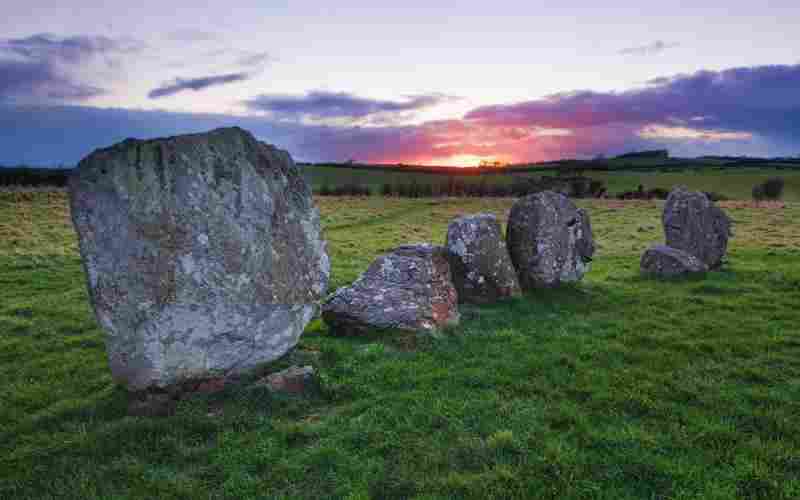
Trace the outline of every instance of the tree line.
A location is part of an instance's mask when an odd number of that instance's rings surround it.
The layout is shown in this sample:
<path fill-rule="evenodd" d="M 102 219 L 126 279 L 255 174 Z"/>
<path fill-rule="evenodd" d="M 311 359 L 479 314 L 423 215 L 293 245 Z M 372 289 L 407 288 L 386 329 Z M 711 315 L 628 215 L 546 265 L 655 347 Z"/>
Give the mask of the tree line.
<path fill-rule="evenodd" d="M 42 187 L 66 187 L 72 169 L 55 169 L 39 168 L 15 167 L 13 168 L 0 168 L 0 186 L 19 186 Z"/>

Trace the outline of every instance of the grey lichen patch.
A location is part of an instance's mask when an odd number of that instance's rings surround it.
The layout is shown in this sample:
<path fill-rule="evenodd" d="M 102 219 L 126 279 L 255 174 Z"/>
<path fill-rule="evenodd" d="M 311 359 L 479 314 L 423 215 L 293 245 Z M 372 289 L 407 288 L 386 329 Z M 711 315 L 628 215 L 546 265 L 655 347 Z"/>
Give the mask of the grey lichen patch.
<path fill-rule="evenodd" d="M 257 141 L 244 130 L 234 128 L 148 141 L 127 140 L 109 148 L 98 150 L 82 161 L 70 182 L 71 208 L 94 308 L 109 340 L 109 359 L 115 378 L 131 387 L 166 386 L 177 377 L 250 368 L 252 363 L 268 361 L 293 346 L 326 290 L 330 268 L 310 190 L 287 153 Z"/>

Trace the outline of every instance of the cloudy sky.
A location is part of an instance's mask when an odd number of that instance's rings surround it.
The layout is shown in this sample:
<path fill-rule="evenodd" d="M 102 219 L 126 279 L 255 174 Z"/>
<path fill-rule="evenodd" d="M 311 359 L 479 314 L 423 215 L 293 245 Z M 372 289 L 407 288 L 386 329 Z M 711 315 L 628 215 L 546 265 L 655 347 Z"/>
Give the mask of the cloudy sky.
<path fill-rule="evenodd" d="M 800 153 L 800 2 L 784 0 L 738 6 L 730 1 L 694 2 L 692 8 L 625 0 L 540 2 L 499 0 L 438 2 L 408 0 L 387 6 L 375 1 L 296 1 L 230 0 L 205 6 L 193 0 L 72 0 L 68 2 L 28 0 L 4 5 L 0 31 L 0 164 L 73 164 L 94 149 L 131 137 L 153 137 L 237 124 L 254 132 L 259 138 L 289 150 L 297 160 L 309 161 L 357 161 L 471 165 L 483 159 L 516 162 L 615 154 L 636 149 L 667 147 L 676 155 L 726 154 L 782 156 Z"/>

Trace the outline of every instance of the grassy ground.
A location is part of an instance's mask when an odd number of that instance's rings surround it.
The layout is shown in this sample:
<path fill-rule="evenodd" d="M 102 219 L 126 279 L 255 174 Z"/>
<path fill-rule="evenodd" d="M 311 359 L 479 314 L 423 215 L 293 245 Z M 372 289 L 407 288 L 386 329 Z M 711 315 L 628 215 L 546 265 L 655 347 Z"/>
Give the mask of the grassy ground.
<path fill-rule="evenodd" d="M 112 384 L 105 362 L 103 339 L 91 313 L 63 194 L 0 194 L 0 498 L 341 498 L 778 499 L 800 498 L 800 249 L 800 204 L 783 208 L 728 208 L 737 226 L 727 266 L 704 279 L 663 283 L 638 277 L 638 256 L 649 243 L 660 240 L 659 205 L 647 202 L 588 202 L 599 247 L 594 269 L 580 285 L 482 308 L 463 308 L 463 323 L 437 340 L 377 334 L 361 339 L 333 339 L 318 320 L 310 325 L 294 358 L 312 360 L 321 375 L 322 391 L 306 398 L 275 397 L 252 385 L 182 401 L 176 416 L 162 419 L 127 418 L 125 392 Z M 513 200 L 401 200 L 397 199 L 319 199 L 332 258 L 334 286 L 351 282 L 377 254 L 402 242 L 441 241 L 451 216 L 489 210 L 504 218 Z"/>
<path fill-rule="evenodd" d="M 800 202 L 800 171 L 759 168 L 742 168 L 723 170 L 707 168 L 699 170 L 687 170 L 683 172 L 633 172 L 629 171 L 613 172 L 587 172 L 587 176 L 605 181 L 610 193 L 619 193 L 637 189 L 640 183 L 647 189 L 660 188 L 670 190 L 677 185 L 685 185 L 695 190 L 710 191 L 722 194 L 731 199 L 750 199 L 753 186 L 759 184 L 772 177 L 783 177 L 786 183 L 784 197 L 786 201 Z M 315 166 L 307 168 L 307 176 L 318 191 L 324 184 L 332 188 L 348 183 L 369 186 L 374 194 L 380 193 L 382 185 L 386 183 L 393 185 L 410 183 L 412 179 L 421 184 L 431 184 L 447 185 L 448 179 L 447 175 L 387 171 L 381 172 L 334 167 Z M 514 176 L 538 177 L 537 174 L 527 173 L 510 175 L 485 175 L 486 183 L 512 184 Z M 460 178 L 466 183 L 481 183 L 482 176 L 465 176 Z M 552 171 L 544 175 L 555 175 Z"/>

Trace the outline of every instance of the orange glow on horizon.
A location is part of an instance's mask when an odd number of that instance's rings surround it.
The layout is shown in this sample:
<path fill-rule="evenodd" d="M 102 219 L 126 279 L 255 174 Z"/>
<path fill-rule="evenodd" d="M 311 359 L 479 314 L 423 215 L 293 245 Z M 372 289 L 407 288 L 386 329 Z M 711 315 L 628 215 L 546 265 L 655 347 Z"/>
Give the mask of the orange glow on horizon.
<path fill-rule="evenodd" d="M 459 154 L 448 157 L 442 158 L 433 158 L 421 161 L 419 164 L 429 166 L 450 166 L 464 168 L 471 168 L 480 166 L 482 162 L 492 163 L 497 162 L 506 163 L 504 159 L 494 156 L 485 156 L 469 154 Z"/>

